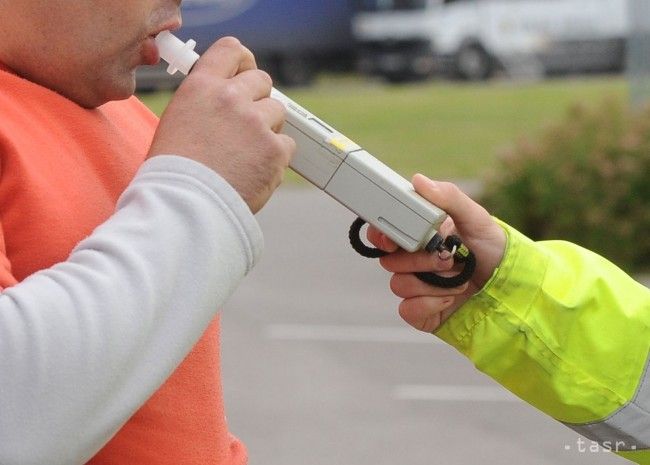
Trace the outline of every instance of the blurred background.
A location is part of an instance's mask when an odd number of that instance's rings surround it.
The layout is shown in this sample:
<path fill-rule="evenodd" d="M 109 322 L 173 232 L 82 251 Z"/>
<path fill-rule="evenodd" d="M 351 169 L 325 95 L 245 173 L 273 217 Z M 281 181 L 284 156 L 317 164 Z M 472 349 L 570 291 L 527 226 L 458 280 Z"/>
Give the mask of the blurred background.
<path fill-rule="evenodd" d="M 284 92 L 406 177 L 418 171 L 437 179 L 452 180 L 497 215 L 535 239 L 567 239 L 602 253 L 646 285 L 650 285 L 650 44 L 650 0 L 274 0 L 184 0 L 181 39 L 195 39 L 200 53 L 222 35 L 235 35 L 256 54 L 260 67 L 270 72 Z M 347 229 L 355 216 L 294 174 L 258 216 L 266 237 L 266 255 L 222 312 L 224 385 L 230 427 L 248 446 L 252 464 L 288 465 L 317 464 L 611 464 L 626 462 L 523 404 L 480 373 L 452 349 L 406 326 L 396 313 L 399 300 L 388 291 L 389 276 L 374 263 L 357 256 L 347 244 Z M 180 81 L 167 75 L 163 66 L 140 69 L 138 78 L 139 96 L 160 115 Z"/>

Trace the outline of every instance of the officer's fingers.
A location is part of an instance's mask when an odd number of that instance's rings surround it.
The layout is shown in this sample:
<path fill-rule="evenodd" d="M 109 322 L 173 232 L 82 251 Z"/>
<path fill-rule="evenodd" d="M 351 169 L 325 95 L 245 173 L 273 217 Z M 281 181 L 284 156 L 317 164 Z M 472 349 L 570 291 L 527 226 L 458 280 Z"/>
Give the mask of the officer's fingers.
<path fill-rule="evenodd" d="M 399 307 L 399 314 L 407 323 L 416 329 L 424 332 L 431 333 L 437 329 L 443 321 L 445 311 L 452 307 L 455 301 L 454 297 L 417 297 L 404 300 Z"/>
<path fill-rule="evenodd" d="M 458 234 L 453 220 L 451 217 L 447 217 L 445 221 L 442 224 L 439 229 L 440 234 L 444 237 L 448 237 L 450 235 L 454 234 Z"/>
<path fill-rule="evenodd" d="M 390 283 L 390 287 L 393 293 L 397 296 L 406 299 L 417 297 L 424 297 L 428 296 L 437 297 L 444 297 L 460 295 L 467 291 L 469 284 L 465 284 L 459 287 L 451 289 L 446 289 L 435 287 L 423 282 L 413 274 L 401 273 L 397 273 L 392 276 Z"/>
<path fill-rule="evenodd" d="M 455 262 L 452 260 L 441 260 L 437 253 L 432 254 L 425 251 L 411 253 L 401 250 L 381 258 L 380 261 L 381 266 L 390 272 L 397 273 L 432 272 L 439 272 L 451 270 Z"/>
<path fill-rule="evenodd" d="M 399 247 L 389 238 L 379 230 L 373 226 L 369 226 L 367 232 L 367 237 L 370 242 L 376 247 L 386 252 L 391 253 L 395 252 Z"/>

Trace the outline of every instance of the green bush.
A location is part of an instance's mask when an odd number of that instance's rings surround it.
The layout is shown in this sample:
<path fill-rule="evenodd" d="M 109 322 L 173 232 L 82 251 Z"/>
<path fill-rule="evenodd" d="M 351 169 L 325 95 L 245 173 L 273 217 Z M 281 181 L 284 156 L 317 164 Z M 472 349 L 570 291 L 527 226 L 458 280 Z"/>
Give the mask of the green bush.
<path fill-rule="evenodd" d="M 601 254 L 630 271 L 650 268 L 650 108 L 643 111 L 631 111 L 617 101 L 607 101 L 596 107 L 577 105 L 571 108 L 562 122 L 549 128 L 536 138 L 523 138 L 503 153 L 486 183 L 486 189 L 483 201 L 493 214 L 535 239 L 560 239 L 572 241 Z"/>

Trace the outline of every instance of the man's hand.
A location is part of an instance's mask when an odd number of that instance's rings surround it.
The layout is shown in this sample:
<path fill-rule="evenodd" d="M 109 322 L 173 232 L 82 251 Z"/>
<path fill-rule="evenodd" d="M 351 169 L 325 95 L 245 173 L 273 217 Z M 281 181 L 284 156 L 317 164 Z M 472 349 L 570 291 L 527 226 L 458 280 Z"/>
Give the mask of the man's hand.
<path fill-rule="evenodd" d="M 400 249 L 389 239 L 375 228 L 368 228 L 368 238 L 377 248 L 393 253 L 381 259 L 381 265 L 388 271 L 394 273 L 390 283 L 393 293 L 404 299 L 399 308 L 400 315 L 409 324 L 419 330 L 433 332 L 448 319 L 450 315 L 486 284 L 501 261 L 504 253 L 506 241 L 505 232 L 491 217 L 486 210 L 463 193 L 454 184 L 434 182 L 422 175 L 416 175 L 413 179 L 413 185 L 416 191 L 426 199 L 447 212 L 450 217 L 443 225 L 440 232 L 445 236 L 457 234 L 476 256 L 477 268 L 471 282 L 457 289 L 441 289 L 423 283 L 412 273 L 417 272 L 431 271 L 447 276 L 456 274 L 453 268 L 453 261 L 441 259 L 437 254 L 430 254 L 424 251 L 408 253 Z"/>
<path fill-rule="evenodd" d="M 222 38 L 205 53 L 179 88 L 162 117 L 148 156 L 167 154 L 183 156 L 205 164 L 217 172 L 238 191 L 253 213 L 261 209 L 281 182 L 286 169 L 295 150 L 295 142 L 289 137 L 280 133 L 285 119 L 285 110 L 282 104 L 269 98 L 272 87 L 272 81 L 268 74 L 258 69 L 252 53 L 233 38 Z"/>

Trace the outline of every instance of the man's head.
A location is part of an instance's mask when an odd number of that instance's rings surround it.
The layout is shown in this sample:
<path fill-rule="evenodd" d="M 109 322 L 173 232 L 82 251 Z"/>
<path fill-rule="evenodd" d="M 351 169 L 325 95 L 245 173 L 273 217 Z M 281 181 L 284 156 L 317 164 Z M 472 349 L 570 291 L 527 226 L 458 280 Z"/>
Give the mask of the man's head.
<path fill-rule="evenodd" d="M 153 36 L 164 29 L 174 29 L 180 26 L 180 0 L 0 0 L 0 29 L 4 32 L 0 47 L 0 61 L 25 78 L 56 91 L 85 107 L 95 107 L 112 100 L 128 98 L 135 91 L 135 68 L 140 65 L 158 62 L 157 50 L 153 44 Z"/>

